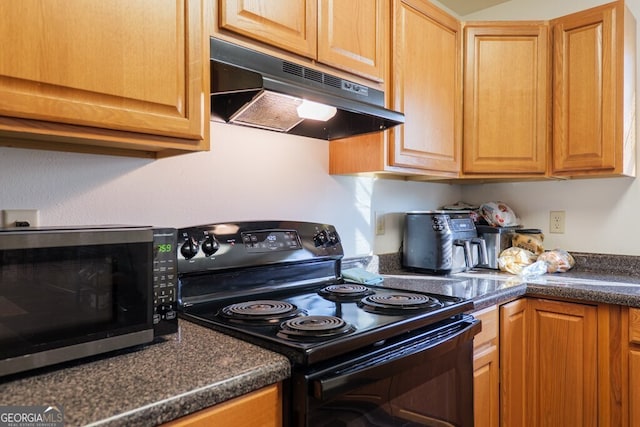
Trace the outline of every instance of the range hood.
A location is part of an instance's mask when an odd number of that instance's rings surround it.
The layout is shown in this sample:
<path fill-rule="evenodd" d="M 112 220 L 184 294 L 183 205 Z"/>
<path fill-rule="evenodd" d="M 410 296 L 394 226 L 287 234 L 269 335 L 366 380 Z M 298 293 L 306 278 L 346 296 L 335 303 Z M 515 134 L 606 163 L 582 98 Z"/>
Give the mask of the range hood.
<path fill-rule="evenodd" d="M 215 38 L 210 38 L 211 68 L 211 109 L 212 119 L 234 124 L 260 128 L 319 139 L 330 140 L 379 131 L 404 123 L 404 114 L 384 108 L 384 93 L 380 90 L 347 80 Z M 305 113 L 299 111 L 304 100 L 327 107 L 329 119 L 325 121 L 300 117 Z"/>

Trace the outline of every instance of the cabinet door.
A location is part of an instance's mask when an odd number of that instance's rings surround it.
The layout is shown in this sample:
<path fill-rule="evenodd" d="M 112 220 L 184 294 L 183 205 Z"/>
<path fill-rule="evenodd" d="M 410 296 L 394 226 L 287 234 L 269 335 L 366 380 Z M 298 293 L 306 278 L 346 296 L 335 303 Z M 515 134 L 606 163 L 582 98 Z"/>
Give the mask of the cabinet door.
<path fill-rule="evenodd" d="M 280 384 L 274 384 L 240 397 L 233 399 L 165 424 L 162 427 L 208 427 L 212 426 L 221 427 L 282 427 L 282 401 Z"/>
<path fill-rule="evenodd" d="M 547 24 L 519 22 L 507 24 L 475 24 L 465 26 L 464 109 L 463 174 L 536 174 L 543 175 L 546 171 L 546 156 L 549 138 L 549 118 L 550 104 L 548 30 Z"/>
<path fill-rule="evenodd" d="M 554 31 L 553 158 L 553 172 L 558 175 L 633 174 L 635 135 L 635 21 L 622 1 L 570 15 L 552 21 Z"/>
<path fill-rule="evenodd" d="M 51 122 L 180 138 L 201 141 L 205 136 L 205 90 L 208 77 L 204 78 L 203 48 L 204 36 L 202 6 L 200 0 L 113 0 L 98 2 L 78 0 L 25 0 L 17 2 L 0 2 L 0 38 L 3 42 L 0 51 L 0 116 L 42 121 L 42 127 Z"/>
<path fill-rule="evenodd" d="M 528 327 L 527 306 L 527 300 L 523 298 L 504 305 L 500 307 L 500 411 L 501 425 L 508 427 L 524 427 L 528 425 L 525 411 L 530 402 L 528 398 L 526 375 L 527 370 L 528 350 L 527 331 Z"/>
<path fill-rule="evenodd" d="M 640 383 L 640 309 L 636 308 L 628 308 L 628 338 L 629 342 L 628 357 L 628 367 L 629 371 L 628 378 L 628 384 L 629 400 L 627 405 L 629 412 L 629 425 L 632 426 L 640 425 L 640 387 L 638 386 Z"/>
<path fill-rule="evenodd" d="M 638 386 L 640 383 L 640 346 L 635 346 L 629 350 L 629 402 L 628 406 L 629 410 L 629 426 L 636 426 L 640 425 L 640 390 Z"/>
<path fill-rule="evenodd" d="M 317 0 L 219 0 L 219 24 L 221 29 L 225 29 L 294 53 L 316 59 L 317 29 Z"/>
<path fill-rule="evenodd" d="M 598 426 L 598 315 L 596 306 L 539 299 L 521 299 L 501 307 L 501 375 L 502 423 L 506 426 Z"/>
<path fill-rule="evenodd" d="M 419 0 L 394 0 L 392 46 L 392 58 L 393 108 L 405 113 L 405 124 L 392 128 L 389 153 L 390 165 L 434 171 L 457 176 L 460 168 L 462 111 L 460 43 L 460 24 L 456 19 L 427 2 Z"/>
<path fill-rule="evenodd" d="M 532 426 L 559 426 L 563 425 L 596 426 L 598 422 L 597 367 L 597 308 L 592 306 L 554 301 L 531 299 L 530 304 L 531 321 L 530 366 L 529 372 L 532 379 L 530 383 L 531 399 L 529 403 Z"/>
<path fill-rule="evenodd" d="M 318 7 L 318 47 L 317 58 L 319 62 L 377 81 L 383 81 L 388 48 L 390 4 L 388 0 L 319 0 Z"/>
<path fill-rule="evenodd" d="M 472 314 L 481 321 L 482 331 L 474 339 L 474 427 L 497 427 L 499 423 L 499 355 L 498 326 L 499 322 L 498 309 L 494 306 Z"/>

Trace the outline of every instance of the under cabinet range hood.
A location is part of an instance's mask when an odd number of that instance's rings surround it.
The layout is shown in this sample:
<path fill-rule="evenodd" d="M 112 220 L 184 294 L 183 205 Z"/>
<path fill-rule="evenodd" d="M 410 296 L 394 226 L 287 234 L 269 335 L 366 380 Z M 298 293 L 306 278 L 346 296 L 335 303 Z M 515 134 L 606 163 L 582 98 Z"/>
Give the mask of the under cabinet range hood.
<path fill-rule="evenodd" d="M 210 38 L 211 66 L 211 109 L 212 119 L 234 124 L 260 128 L 319 139 L 330 140 L 379 131 L 404 123 L 404 114 L 384 108 L 384 93 L 376 89 L 218 39 Z"/>

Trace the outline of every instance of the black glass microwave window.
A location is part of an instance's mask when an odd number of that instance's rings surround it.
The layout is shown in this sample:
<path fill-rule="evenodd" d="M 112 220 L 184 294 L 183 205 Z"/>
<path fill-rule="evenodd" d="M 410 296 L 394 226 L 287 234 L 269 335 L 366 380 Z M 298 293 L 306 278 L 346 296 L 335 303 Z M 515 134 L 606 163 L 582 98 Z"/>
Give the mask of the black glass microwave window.
<path fill-rule="evenodd" d="M 66 247 L 56 247 L 0 250 L 0 357 L 4 358 L 47 350 L 62 345 L 71 345 L 120 334 L 135 332 L 150 328 L 152 315 L 148 298 L 151 298 L 151 243 L 121 243 Z"/>

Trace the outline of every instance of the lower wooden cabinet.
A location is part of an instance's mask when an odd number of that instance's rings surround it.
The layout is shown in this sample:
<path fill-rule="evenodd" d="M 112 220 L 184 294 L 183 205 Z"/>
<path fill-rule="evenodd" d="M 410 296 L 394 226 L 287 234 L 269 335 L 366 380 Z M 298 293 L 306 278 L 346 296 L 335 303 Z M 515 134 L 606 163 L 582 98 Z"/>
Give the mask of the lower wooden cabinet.
<path fill-rule="evenodd" d="M 499 324 L 498 307 L 494 305 L 474 313 L 475 317 L 481 321 L 482 330 L 474 339 L 474 427 L 497 427 L 499 423 L 499 353 L 498 328 Z"/>
<path fill-rule="evenodd" d="M 525 298 L 506 304 L 500 308 L 500 376 L 501 422 L 502 426 L 616 426 L 623 425 L 622 373 L 624 364 L 621 352 L 621 307 L 602 304 L 588 304 L 533 298 Z"/>
<path fill-rule="evenodd" d="M 630 308 L 628 319 L 629 326 L 628 330 L 629 336 L 628 361 L 628 390 L 629 426 L 640 425 L 640 309 L 636 308 Z"/>
<path fill-rule="evenodd" d="M 265 427 L 282 427 L 282 401 L 281 384 L 278 383 L 214 406 L 165 424 L 164 427 Z"/>

